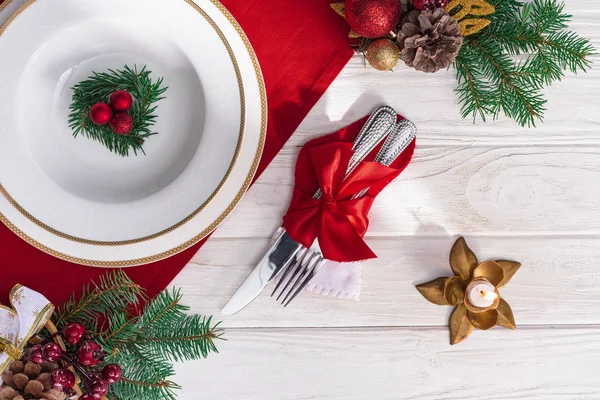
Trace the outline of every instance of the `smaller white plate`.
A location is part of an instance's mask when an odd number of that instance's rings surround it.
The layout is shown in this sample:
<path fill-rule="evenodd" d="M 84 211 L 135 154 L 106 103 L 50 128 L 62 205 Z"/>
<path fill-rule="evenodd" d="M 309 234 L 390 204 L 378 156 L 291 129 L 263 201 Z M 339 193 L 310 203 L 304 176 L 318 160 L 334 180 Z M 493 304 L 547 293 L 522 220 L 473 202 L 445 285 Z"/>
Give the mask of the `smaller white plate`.
<path fill-rule="evenodd" d="M 266 133 L 266 97 L 261 73 L 253 50 L 236 21 L 216 0 L 105 0 L 101 2 L 74 0 L 29 0 L 0 29 L 0 120 L 5 121 L 0 130 L 0 218 L 16 233 L 33 245 L 60 258 L 87 265 L 114 267 L 137 265 L 162 259 L 190 247 L 210 233 L 232 210 L 247 190 L 258 165 Z M 121 68 L 125 65 L 147 66 L 154 78 L 163 77 L 168 89 L 165 100 L 158 102 L 156 134 L 143 145 L 146 154 L 124 158 L 110 152 L 100 144 L 84 137 L 73 139 L 67 121 L 73 86 L 95 72 Z M 0 14 L 0 23 L 17 3 L 24 0 L 13 0 Z"/>

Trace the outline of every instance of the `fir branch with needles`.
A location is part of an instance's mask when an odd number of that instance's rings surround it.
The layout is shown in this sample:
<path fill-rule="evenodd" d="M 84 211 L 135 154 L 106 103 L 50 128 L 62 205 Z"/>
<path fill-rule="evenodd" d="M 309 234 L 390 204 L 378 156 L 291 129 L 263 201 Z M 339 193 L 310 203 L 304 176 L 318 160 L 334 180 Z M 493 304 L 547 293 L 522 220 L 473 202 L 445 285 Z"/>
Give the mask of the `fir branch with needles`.
<path fill-rule="evenodd" d="M 491 24 L 480 33 L 467 36 L 454 64 L 456 70 L 458 83 L 457 91 L 463 117 L 471 116 L 485 120 L 487 116 L 499 117 L 500 112 L 516 120 L 521 126 L 533 126 L 543 119 L 546 101 L 542 93 L 543 88 L 563 78 L 566 70 L 575 73 L 589 70 L 591 63 L 589 57 L 596 53 L 589 41 L 568 30 L 568 26 L 571 16 L 564 12 L 564 4 L 554 0 L 535 0 L 527 4 L 514 0 L 489 0 L 496 8 L 496 12 L 490 16 Z"/>
<path fill-rule="evenodd" d="M 215 341 L 222 340 L 223 331 L 219 327 L 220 323 L 213 323 L 212 318 L 195 315 L 188 315 L 189 307 L 181 305 L 182 295 L 179 289 L 165 290 L 150 301 L 146 298 L 144 290 L 132 282 L 121 269 L 102 278 L 99 284 L 84 288 L 83 296 L 78 300 L 72 299 L 58 308 L 56 316 L 60 328 L 71 322 L 80 322 L 91 332 L 95 340 L 108 352 L 104 364 L 117 363 L 123 370 L 123 378 L 118 382 L 110 386 L 109 399 L 129 400 L 140 399 L 150 400 L 175 399 L 179 386 L 170 379 L 174 374 L 173 362 L 206 358 L 211 353 L 218 353 Z M 141 312 L 142 302 L 146 303 Z"/>
<path fill-rule="evenodd" d="M 133 69 L 125 65 L 122 70 L 110 70 L 100 73 L 94 72 L 93 76 L 79 83 L 73 87 L 73 96 L 68 123 L 73 132 L 73 137 L 83 136 L 96 141 L 107 147 L 110 151 L 124 157 L 129 156 L 131 151 L 136 155 L 140 152 L 145 154 L 143 147 L 146 139 L 157 134 L 152 129 L 156 121 L 157 102 L 165 98 L 164 95 L 168 88 L 163 85 L 162 77 L 153 82 L 151 72 L 144 66 L 139 72 L 136 65 Z M 92 122 L 89 112 L 93 105 L 100 102 L 108 103 L 111 94 L 118 90 L 126 90 L 132 95 L 134 100 L 129 113 L 133 119 L 133 130 L 125 135 L 116 135 L 108 125 L 97 125 Z"/>

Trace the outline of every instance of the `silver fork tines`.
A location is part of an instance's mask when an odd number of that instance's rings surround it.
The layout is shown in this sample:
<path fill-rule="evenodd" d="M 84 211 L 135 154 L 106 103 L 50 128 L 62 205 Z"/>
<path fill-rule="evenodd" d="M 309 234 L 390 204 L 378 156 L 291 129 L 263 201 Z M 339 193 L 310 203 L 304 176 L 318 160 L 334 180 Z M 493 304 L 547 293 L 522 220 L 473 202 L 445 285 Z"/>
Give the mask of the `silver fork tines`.
<path fill-rule="evenodd" d="M 301 291 L 316 274 L 321 268 L 325 261 L 320 252 L 308 249 L 303 249 L 303 252 L 299 253 L 298 257 L 286 268 L 271 296 L 273 297 L 281 286 L 285 285 L 277 297 L 278 302 L 283 295 L 282 304 L 286 307 Z M 286 278 L 292 273 L 289 279 Z"/>

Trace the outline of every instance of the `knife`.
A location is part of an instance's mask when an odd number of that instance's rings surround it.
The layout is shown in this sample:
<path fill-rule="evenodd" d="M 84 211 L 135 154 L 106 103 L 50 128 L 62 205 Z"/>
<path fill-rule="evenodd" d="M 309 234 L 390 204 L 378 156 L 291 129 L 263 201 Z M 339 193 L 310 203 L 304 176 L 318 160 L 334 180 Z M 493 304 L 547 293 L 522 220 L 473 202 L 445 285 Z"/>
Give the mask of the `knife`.
<path fill-rule="evenodd" d="M 269 249 L 254 269 L 238 289 L 223 309 L 221 314 L 228 315 L 235 314 L 247 306 L 262 292 L 269 282 L 275 278 L 284 268 L 288 266 L 300 250 L 302 246 L 291 238 L 284 230 Z M 354 142 L 352 156 L 349 163 L 346 177 L 350 174 L 364 159 L 396 126 L 396 112 L 391 107 L 383 106 L 375 110 L 363 127 Z M 322 193 L 320 189 L 312 196 L 317 199 L 321 197 Z"/>

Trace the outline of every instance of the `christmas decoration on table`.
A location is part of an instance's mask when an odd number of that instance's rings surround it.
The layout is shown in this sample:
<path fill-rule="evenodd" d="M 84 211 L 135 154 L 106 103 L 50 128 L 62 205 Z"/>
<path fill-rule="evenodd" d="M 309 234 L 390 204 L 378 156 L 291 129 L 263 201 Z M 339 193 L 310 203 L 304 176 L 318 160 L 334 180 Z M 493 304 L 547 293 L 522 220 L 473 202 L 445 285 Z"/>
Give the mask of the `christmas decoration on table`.
<path fill-rule="evenodd" d="M 468 337 L 475 329 L 487 330 L 497 325 L 514 330 L 516 326 L 512 310 L 508 303 L 500 297 L 499 289 L 507 285 L 522 264 L 517 262 L 504 260 L 486 261 L 478 264 L 476 256 L 468 246 L 464 238 L 460 237 L 455 243 L 450 254 L 450 266 L 456 275 L 451 277 L 441 277 L 429 282 L 416 286 L 420 293 L 428 300 L 434 304 L 456 306 L 449 320 L 450 340 L 452 345 L 460 343 Z"/>
<path fill-rule="evenodd" d="M 497 118 L 502 112 L 522 126 L 535 126 L 536 122 L 543 120 L 546 102 L 542 92 L 544 88 L 563 78 L 567 70 L 575 73 L 588 70 L 591 65 L 589 58 L 595 51 L 588 40 L 569 30 L 567 24 L 571 18 L 564 10 L 564 4 L 556 0 L 534 0 L 530 3 L 511 0 L 411 0 L 403 10 L 400 0 L 394 2 L 379 0 L 350 0 L 330 4 L 332 8 L 347 21 L 352 29 L 349 36 L 351 45 L 357 53 L 361 53 L 372 67 L 379 70 L 392 70 L 401 58 L 407 66 L 425 72 L 436 72 L 451 66 L 455 69 L 458 83 L 457 92 L 463 117 L 481 118 L 484 122 L 489 117 Z M 401 57 L 397 57 L 392 43 L 401 51 Z M 397 21 L 391 29 L 391 21 Z"/>
<path fill-rule="evenodd" d="M 463 38 L 457 22 L 441 7 L 431 11 L 427 9 L 423 11 L 414 10 L 404 15 L 396 43 L 401 50 L 403 61 L 408 66 L 424 72 L 435 72 L 449 66 L 454 62 L 463 42 Z"/>
<path fill-rule="evenodd" d="M 326 260 L 322 268 L 307 285 L 309 291 L 344 298 L 358 299 L 360 291 L 361 262 L 376 257 L 375 253 L 367 246 L 363 239 L 369 224 L 368 213 L 377 195 L 399 175 L 409 164 L 415 149 L 416 126 L 394 113 L 393 109 L 393 126 L 388 136 L 381 139 L 382 144 L 373 149 L 350 175 L 345 176 L 349 161 L 352 156 L 352 146 L 360 129 L 370 125 L 365 118 L 338 132 L 309 141 L 301 150 L 296 165 L 294 193 L 288 210 L 283 219 L 283 225 L 292 239 L 315 252 L 322 253 Z M 311 196 L 319 187 L 324 194 L 319 200 Z M 367 190 L 362 197 L 354 193 L 363 193 L 363 189 Z M 373 126 L 383 127 L 374 122 Z M 285 279 L 285 271 L 280 278 Z M 355 141 L 354 146 L 361 148 Z"/>
<path fill-rule="evenodd" d="M 143 147 L 146 140 L 151 136 L 158 134 L 152 130 L 157 118 L 155 113 L 158 107 L 156 103 L 163 99 L 167 88 L 163 86 L 163 78 L 153 80 L 151 76 L 152 72 L 143 67 L 139 72 L 137 67 L 131 68 L 126 66 L 121 70 L 110 70 L 100 73 L 95 72 L 92 76 L 74 86 L 73 91 L 73 100 L 70 107 L 69 122 L 74 137 L 81 135 L 99 142 L 105 146 L 112 152 L 124 157 L 129 156 L 131 150 L 136 156 L 139 151 L 145 154 Z"/>
<path fill-rule="evenodd" d="M 137 400 L 176 399 L 177 384 L 168 379 L 174 374 L 172 362 L 205 358 L 211 352 L 217 352 L 215 341 L 221 338 L 222 333 L 210 318 L 185 314 L 188 308 L 180 304 L 181 295 L 178 290 L 164 291 L 151 301 L 145 297 L 144 290 L 129 279 L 124 272 L 118 271 L 101 278 L 100 282 L 84 288 L 79 300 L 74 298 L 58 307 L 53 316 L 54 308 L 42 295 L 27 288 L 16 286 L 11 295 L 11 303 L 15 309 L 0 308 L 0 360 L 3 372 L 0 400 L 21 400 L 34 399 L 61 400 L 75 396 L 82 400 L 104 399 Z"/>

